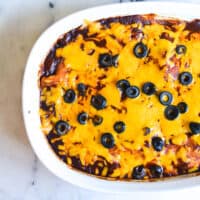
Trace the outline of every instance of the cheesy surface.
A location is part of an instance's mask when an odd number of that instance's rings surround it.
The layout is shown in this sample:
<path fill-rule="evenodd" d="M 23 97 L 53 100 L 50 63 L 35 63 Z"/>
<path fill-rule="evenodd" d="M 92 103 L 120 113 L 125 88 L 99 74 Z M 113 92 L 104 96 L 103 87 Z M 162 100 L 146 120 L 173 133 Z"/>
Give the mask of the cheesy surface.
<path fill-rule="evenodd" d="M 70 31 L 57 40 L 41 66 L 39 74 L 41 128 L 53 150 L 67 165 L 93 175 L 118 179 L 148 179 L 173 176 L 195 172 L 199 170 L 200 162 L 200 135 L 197 129 L 200 121 L 200 37 L 200 20 L 188 22 L 175 19 L 165 19 L 152 14 L 108 18 L 92 22 L 86 21 L 84 25 Z M 176 118 L 171 120 L 166 117 L 166 108 L 170 105 L 163 105 L 158 97 L 164 91 L 170 93 L 172 97 L 171 105 L 177 108 L 180 102 L 184 102 L 187 106 L 187 110 L 182 114 L 179 108 Z M 126 90 L 125 95 L 117 86 L 118 80 L 127 80 L 131 86 L 136 86 L 139 90 L 139 96 L 130 99 Z M 99 94 L 107 101 L 102 109 L 98 109 L 93 106 L 91 98 Z M 143 90 L 144 84 L 151 81 L 155 86 L 155 92 L 151 95 L 147 95 Z M 193 80 L 187 85 L 182 83 L 180 77 L 183 72 L 191 74 Z M 115 58 L 115 62 L 103 67 L 101 63 L 101 55 L 107 55 L 105 62 L 109 62 L 108 58 Z M 106 142 L 111 146 L 106 147 L 102 142 L 102 137 L 104 133 L 108 133 L 113 137 Z M 122 132 L 118 133 L 114 127 L 116 122 L 123 122 L 125 126 Z M 66 102 L 65 96 L 68 90 L 74 91 L 74 101 L 68 94 L 67 98 L 71 98 L 72 102 Z M 65 134 L 59 134 L 57 123 L 62 121 L 69 124 L 68 128 L 60 126 L 60 131 Z M 93 120 L 95 116 L 102 116 L 102 123 L 95 125 Z M 141 44 L 148 49 L 138 48 L 140 57 L 136 56 L 135 48 L 137 44 Z M 83 112 L 87 114 L 84 119 L 85 123 L 81 124 L 78 115 Z M 80 94 L 78 87 L 80 83 L 86 87 L 84 95 Z M 176 48 L 181 46 L 185 47 L 180 53 Z M 191 127 L 192 122 L 196 122 L 195 131 Z M 159 138 L 161 142 L 153 142 L 154 138 Z M 182 81 L 188 81 L 187 77 Z"/>

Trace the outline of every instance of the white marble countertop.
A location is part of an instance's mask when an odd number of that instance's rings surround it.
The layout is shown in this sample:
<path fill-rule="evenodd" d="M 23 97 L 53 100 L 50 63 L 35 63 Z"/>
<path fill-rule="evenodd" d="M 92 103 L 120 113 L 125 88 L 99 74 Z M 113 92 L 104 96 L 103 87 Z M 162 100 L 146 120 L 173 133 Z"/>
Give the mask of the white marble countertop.
<path fill-rule="evenodd" d="M 1 156 L 0 173 L 0 200 L 77 200 L 81 199 L 86 200 L 100 200 L 105 199 L 114 200 L 134 199 L 132 198 L 153 200 L 157 199 L 161 200 L 170 199 L 187 199 L 189 198 L 198 199 L 200 195 L 200 188 L 185 189 L 179 191 L 163 192 L 143 193 L 121 194 L 123 195 L 104 194 L 79 188 L 61 180 L 48 171 L 40 162 L 34 154 L 26 135 L 23 123 L 21 111 L 21 85 L 23 72 L 29 51 L 39 35 L 49 26 L 57 20 L 75 11 L 97 5 L 109 3 L 119 2 L 119 0 L 76 0 L 74 1 L 68 0 L 0 0 L 0 83 L 0 133 L 1 137 L 0 142 L 0 152 Z M 189 2 L 200 3 L 200 0 L 188 1 Z M 121 2 L 127 2 L 126 0 Z"/>

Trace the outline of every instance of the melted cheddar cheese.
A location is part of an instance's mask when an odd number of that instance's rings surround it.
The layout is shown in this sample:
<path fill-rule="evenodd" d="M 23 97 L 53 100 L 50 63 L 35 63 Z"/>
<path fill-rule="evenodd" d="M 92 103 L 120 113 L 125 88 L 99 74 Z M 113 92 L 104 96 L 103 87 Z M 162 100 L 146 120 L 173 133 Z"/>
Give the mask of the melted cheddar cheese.
<path fill-rule="evenodd" d="M 157 178 L 185 174 L 197 171 L 200 165 L 200 134 L 192 134 L 189 126 L 190 122 L 200 122 L 200 42 L 200 21 L 187 22 L 176 19 L 166 19 L 150 14 L 150 15 L 115 17 L 92 22 L 86 21 L 85 24 L 63 35 L 52 48 L 41 67 L 39 75 L 40 97 L 40 109 L 41 127 L 55 153 L 68 165 L 93 175 L 118 179 L 130 179 L 134 178 L 133 172 L 138 166 L 142 166 L 144 173 L 141 179 Z M 188 110 L 173 120 L 168 120 L 164 114 L 166 107 L 159 102 L 158 94 L 163 91 L 168 91 L 173 95 L 172 105 L 176 106 L 181 102 L 187 103 Z M 116 82 L 123 79 L 128 80 L 130 84 L 139 87 L 140 93 L 137 98 L 126 98 L 122 100 L 120 91 L 116 86 Z M 104 68 L 99 66 L 99 56 L 105 53 L 118 56 L 117 65 Z M 98 94 L 106 98 L 106 108 L 98 109 L 91 105 L 91 97 Z M 139 58 L 135 55 L 133 49 L 140 41 L 147 46 L 148 50 L 147 56 Z M 55 124 L 60 120 L 67 122 L 71 128 L 66 134 L 60 135 L 55 131 Z M 105 148 L 100 139 L 103 133 L 111 133 L 114 140 L 114 148 Z M 145 82 L 152 82 L 156 88 L 156 93 L 152 95 L 147 95 L 141 91 Z M 191 84 L 187 85 L 180 84 L 179 75 L 183 72 L 190 72 L 193 78 Z M 153 148 L 152 141 L 153 136 L 163 139 L 164 145 L 161 151 L 157 151 Z M 72 103 L 66 103 L 63 97 L 68 89 L 72 89 L 77 96 Z M 126 125 L 124 133 L 117 133 L 113 127 L 116 121 L 123 121 Z M 88 86 L 85 96 L 78 95 L 77 86 L 80 82 Z M 86 112 L 88 116 L 87 123 L 83 125 L 78 122 L 77 117 L 82 112 Z M 103 122 L 95 127 L 91 119 L 96 115 L 102 116 Z M 178 54 L 175 49 L 179 45 L 184 45 L 187 49 L 184 54 Z M 159 166 L 161 170 L 160 175 L 156 168 L 151 166 Z M 144 131 L 146 127 L 150 128 L 148 134 Z"/>

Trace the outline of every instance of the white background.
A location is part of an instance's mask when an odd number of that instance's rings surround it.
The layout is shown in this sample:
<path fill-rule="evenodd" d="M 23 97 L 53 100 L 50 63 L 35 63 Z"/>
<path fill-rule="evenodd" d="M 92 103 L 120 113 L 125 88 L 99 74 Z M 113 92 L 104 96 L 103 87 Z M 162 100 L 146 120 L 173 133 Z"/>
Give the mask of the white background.
<path fill-rule="evenodd" d="M 23 72 L 27 57 L 34 43 L 40 34 L 48 27 L 57 20 L 73 12 L 90 7 L 110 3 L 116 3 L 120 1 L 114 0 L 50 0 L 54 4 L 54 8 L 49 8 L 49 0 L 0 0 L 0 200 L 80 200 L 120 200 L 133 199 L 158 200 L 179 199 L 183 200 L 193 198 L 191 199 L 200 200 L 200 187 L 176 191 L 145 193 L 138 193 L 134 192 L 130 194 L 104 194 L 79 188 L 63 181 L 59 179 L 49 172 L 38 160 L 31 148 L 26 135 L 23 123 L 21 111 L 21 87 Z M 200 0 L 184 1 L 186 2 L 200 3 Z M 129 2 L 125 0 L 122 2 Z"/>

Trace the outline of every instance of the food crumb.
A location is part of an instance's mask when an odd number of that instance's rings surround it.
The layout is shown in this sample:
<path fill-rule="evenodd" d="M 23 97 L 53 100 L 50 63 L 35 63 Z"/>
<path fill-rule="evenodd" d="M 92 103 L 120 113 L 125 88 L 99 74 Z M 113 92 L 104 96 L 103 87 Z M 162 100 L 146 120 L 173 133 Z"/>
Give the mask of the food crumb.
<path fill-rule="evenodd" d="M 54 4 L 51 2 L 49 2 L 49 6 L 50 8 L 54 8 Z"/>

